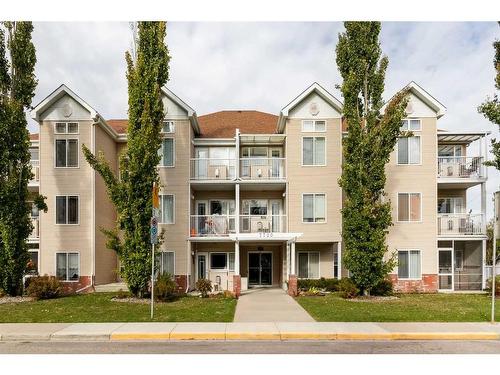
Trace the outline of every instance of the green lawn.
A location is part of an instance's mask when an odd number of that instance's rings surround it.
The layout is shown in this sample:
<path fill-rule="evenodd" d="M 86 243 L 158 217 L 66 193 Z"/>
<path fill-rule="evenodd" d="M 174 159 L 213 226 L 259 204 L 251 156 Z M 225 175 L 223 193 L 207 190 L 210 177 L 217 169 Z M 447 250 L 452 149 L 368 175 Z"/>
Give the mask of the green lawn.
<path fill-rule="evenodd" d="M 379 322 L 403 322 L 407 321 L 426 322 L 432 321 L 439 322 L 471 322 L 490 321 L 491 297 L 480 294 L 412 294 L 400 295 L 398 300 L 379 302 L 356 302 L 342 299 L 337 294 L 331 294 L 323 297 L 296 297 L 297 302 L 308 311 L 316 321 L 333 321 L 356 322 L 368 321 Z M 496 308 L 496 321 L 500 320 L 500 307 L 498 302 Z"/>
<path fill-rule="evenodd" d="M 150 304 L 143 304 L 116 302 L 110 300 L 116 293 L 93 293 L 91 294 L 70 296 L 58 299 L 0 305 L 0 323 L 29 322 L 37 323 L 60 322 L 74 323 L 79 322 L 150 322 Z M 155 304 L 155 321 L 164 322 L 232 322 L 236 303 L 236 299 L 220 298 L 209 298 L 203 299 L 196 297 L 183 297 L 174 302 Z"/>

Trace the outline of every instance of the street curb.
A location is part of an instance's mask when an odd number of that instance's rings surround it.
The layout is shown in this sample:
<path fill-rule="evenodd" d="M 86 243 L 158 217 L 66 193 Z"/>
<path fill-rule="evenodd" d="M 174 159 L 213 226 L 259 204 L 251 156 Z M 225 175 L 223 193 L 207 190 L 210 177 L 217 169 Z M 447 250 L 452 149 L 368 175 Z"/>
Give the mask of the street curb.
<path fill-rule="evenodd" d="M 110 341 L 128 341 L 145 340 L 145 341 L 149 340 L 153 341 L 158 340 L 170 340 L 170 332 L 166 333 L 115 333 L 111 334 Z"/>

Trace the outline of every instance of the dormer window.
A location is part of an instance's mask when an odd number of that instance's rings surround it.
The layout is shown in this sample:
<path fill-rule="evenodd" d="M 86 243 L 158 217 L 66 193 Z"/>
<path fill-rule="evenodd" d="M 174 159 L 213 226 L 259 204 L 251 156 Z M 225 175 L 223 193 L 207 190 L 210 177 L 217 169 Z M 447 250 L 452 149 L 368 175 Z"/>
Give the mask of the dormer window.
<path fill-rule="evenodd" d="M 175 131 L 175 126 L 173 121 L 165 121 L 163 122 L 162 131 L 160 132 L 165 133 L 174 133 Z"/>
<path fill-rule="evenodd" d="M 55 125 L 55 134 L 78 134 L 79 132 L 79 124 L 76 122 L 56 122 Z"/>

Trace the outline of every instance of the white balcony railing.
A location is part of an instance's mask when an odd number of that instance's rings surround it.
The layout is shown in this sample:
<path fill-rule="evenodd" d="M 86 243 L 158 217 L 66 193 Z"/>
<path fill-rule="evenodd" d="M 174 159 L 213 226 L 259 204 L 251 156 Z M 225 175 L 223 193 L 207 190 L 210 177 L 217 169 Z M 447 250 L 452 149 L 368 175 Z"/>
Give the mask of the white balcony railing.
<path fill-rule="evenodd" d="M 199 158 L 193 158 L 190 162 L 190 177 L 194 180 L 230 180 L 235 178 L 236 174 L 236 160 L 234 159 Z"/>
<path fill-rule="evenodd" d="M 286 215 L 240 215 L 240 233 L 279 233 L 286 232 Z"/>
<path fill-rule="evenodd" d="M 485 268 L 485 272 L 484 279 L 485 281 L 490 279 L 492 276 L 492 266 L 490 265 L 486 265 Z M 497 264 L 495 270 L 495 274 L 496 276 L 500 275 L 500 264 Z"/>
<path fill-rule="evenodd" d="M 33 178 L 28 182 L 33 183 L 39 183 L 40 177 L 40 172 L 39 161 L 37 160 L 31 160 L 30 162 L 33 175 Z"/>
<path fill-rule="evenodd" d="M 484 235 L 486 232 L 485 225 L 484 214 L 438 214 L 438 235 L 462 235 L 466 236 L 471 235 Z"/>
<path fill-rule="evenodd" d="M 224 237 L 235 232 L 235 215 L 216 215 L 191 215 L 190 226 L 190 237 Z"/>
<path fill-rule="evenodd" d="M 283 179 L 286 177 L 285 172 L 285 158 L 240 158 L 240 175 L 241 179 L 252 180 L 264 180 Z"/>
<path fill-rule="evenodd" d="M 443 178 L 479 178 L 484 177 L 483 157 L 438 157 L 438 177 Z"/>
<path fill-rule="evenodd" d="M 40 238 L 40 232 L 39 219 L 37 218 L 32 218 L 33 229 L 28 238 L 31 240 L 38 239 Z"/>

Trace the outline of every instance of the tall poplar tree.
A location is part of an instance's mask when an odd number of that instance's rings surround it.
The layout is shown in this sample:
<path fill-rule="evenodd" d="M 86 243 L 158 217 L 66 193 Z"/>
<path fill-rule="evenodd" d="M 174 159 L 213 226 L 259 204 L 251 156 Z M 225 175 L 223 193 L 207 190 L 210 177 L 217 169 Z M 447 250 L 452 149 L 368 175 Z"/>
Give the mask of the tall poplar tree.
<path fill-rule="evenodd" d="M 118 216 L 116 229 L 103 231 L 108 237 L 107 246 L 118 254 L 123 268 L 122 276 L 128 284 L 129 289 L 134 295 L 143 296 L 148 287 L 151 269 L 150 220 L 152 213 L 152 182 L 159 182 L 157 167 L 160 161 L 158 150 L 161 145 L 160 132 L 164 116 L 161 89 L 168 81 L 170 56 L 165 42 L 166 22 L 139 22 L 135 56 L 126 53 L 127 68 L 129 116 L 127 134 L 127 149 L 119 158 L 120 179 L 115 175 L 102 154 L 96 156 L 83 144 L 83 152 L 88 163 L 102 176 L 107 188 L 108 195 L 116 208 Z"/>
<path fill-rule="evenodd" d="M 385 167 L 401 133 L 400 128 L 407 104 L 407 91 L 403 90 L 393 97 L 382 112 L 385 74 L 388 64 L 388 57 L 381 57 L 379 37 L 381 27 L 380 22 L 344 22 L 345 32 L 339 34 L 339 39 L 336 49 L 336 62 L 343 80 L 340 88 L 344 99 L 344 120 L 347 126 L 347 134 L 343 141 L 343 157 L 342 174 L 339 183 L 344 192 L 342 236 L 345 247 L 343 261 L 357 286 L 366 294 L 395 267 L 394 255 L 389 256 L 385 237 L 392 222 L 390 202 L 384 199 L 384 189 L 386 181 Z"/>
<path fill-rule="evenodd" d="M 33 30 L 32 22 L 3 22 L 0 26 L 0 288 L 11 295 L 18 295 L 22 290 L 22 278 L 25 272 L 29 258 L 27 239 L 33 228 L 30 217 L 31 205 L 28 201 L 32 199 L 40 209 L 47 210 L 43 197 L 37 194 L 30 194 L 28 190 L 28 182 L 33 176 L 31 171 L 29 147 L 30 142 L 25 111 L 31 108 L 31 104 L 37 82 L 34 72 L 36 60 L 36 54 L 31 35 Z"/>
<path fill-rule="evenodd" d="M 479 106 L 478 111 L 484 115 L 484 117 L 494 124 L 500 127 L 500 99 L 497 93 L 495 93 L 492 98 L 488 98 L 484 103 Z M 496 71 L 495 82 L 495 87 L 497 91 L 500 90 L 500 40 L 496 40 L 493 44 L 495 54 L 493 64 Z M 486 165 L 495 167 L 498 170 L 500 170 L 500 142 L 493 138 L 491 142 L 492 148 L 492 152 L 495 158 L 492 160 L 485 163 Z"/>

